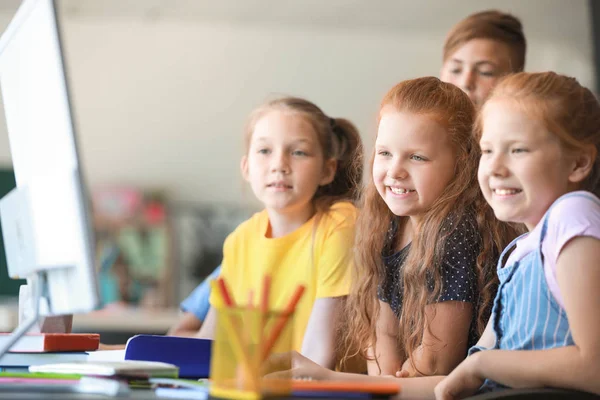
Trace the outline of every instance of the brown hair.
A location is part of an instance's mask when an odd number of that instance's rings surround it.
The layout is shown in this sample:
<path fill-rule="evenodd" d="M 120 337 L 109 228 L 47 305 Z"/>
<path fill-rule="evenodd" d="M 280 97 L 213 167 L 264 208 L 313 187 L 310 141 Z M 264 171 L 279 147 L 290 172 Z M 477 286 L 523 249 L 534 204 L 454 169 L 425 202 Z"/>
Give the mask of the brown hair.
<path fill-rule="evenodd" d="M 576 151 L 592 144 L 600 154 L 600 105 L 597 99 L 590 90 L 582 86 L 575 78 L 557 74 L 553 72 L 531 73 L 522 72 L 504 78 L 493 91 L 489 98 L 507 98 L 515 102 L 533 118 L 540 120 L 550 132 L 558 136 L 562 143 L 567 149 Z M 589 191 L 600 197 L 600 157 L 597 156 L 593 167 L 588 177 L 582 182 L 581 189 Z M 477 119 L 475 126 L 475 135 L 479 140 L 482 130 L 482 116 Z"/>
<path fill-rule="evenodd" d="M 497 41 L 505 44 L 509 47 L 511 55 L 511 68 L 513 72 L 518 72 L 523 71 L 525 64 L 526 41 L 520 20 L 514 16 L 509 14 L 494 10 L 489 10 L 473 14 L 464 19 L 454 26 L 447 35 L 443 50 L 443 59 L 444 61 L 453 54 L 456 50 L 467 42 L 474 39 L 488 39 Z"/>
<path fill-rule="evenodd" d="M 358 130 L 349 120 L 341 118 L 330 118 L 315 104 L 305 99 L 293 97 L 284 97 L 269 101 L 252 112 L 246 125 L 245 132 L 245 139 L 246 149 L 248 149 L 255 126 L 259 119 L 269 112 L 276 110 L 296 113 L 306 119 L 315 131 L 325 160 L 333 158 L 337 161 L 336 173 L 332 182 L 327 185 L 319 187 L 313 198 L 317 210 L 324 211 L 337 201 L 347 200 L 352 201 L 357 199 L 362 178 L 363 168 L 363 151 L 362 144 Z"/>
<path fill-rule="evenodd" d="M 404 355 L 412 360 L 411 354 L 421 344 L 426 325 L 425 306 L 435 301 L 440 294 L 442 285 L 441 264 L 446 239 L 465 216 L 473 215 L 480 235 L 481 249 L 474 267 L 477 278 L 476 292 L 479 296 L 474 311 L 477 316 L 477 330 L 481 334 L 487 321 L 496 285 L 495 265 L 500 252 L 516 234 L 510 226 L 497 220 L 483 197 L 478 185 L 476 174 L 480 154 L 479 147 L 471 132 L 476 112 L 468 96 L 455 86 L 433 77 L 402 81 L 385 95 L 381 104 L 380 115 L 391 108 L 395 110 L 428 115 L 445 126 L 456 155 L 454 177 L 442 194 L 424 215 L 420 224 L 414 228 L 412 244 L 402 270 L 403 292 L 398 343 Z M 357 224 L 356 255 L 352 290 L 347 302 L 348 322 L 344 343 L 346 360 L 358 354 L 367 359 L 367 349 L 375 344 L 375 325 L 379 314 L 378 287 L 385 279 L 382 255 L 388 229 L 393 219 L 398 218 L 391 212 L 371 181 L 366 187 Z M 428 286 L 429 278 L 433 280 L 433 291 Z M 409 217 L 399 217 L 400 225 Z"/>

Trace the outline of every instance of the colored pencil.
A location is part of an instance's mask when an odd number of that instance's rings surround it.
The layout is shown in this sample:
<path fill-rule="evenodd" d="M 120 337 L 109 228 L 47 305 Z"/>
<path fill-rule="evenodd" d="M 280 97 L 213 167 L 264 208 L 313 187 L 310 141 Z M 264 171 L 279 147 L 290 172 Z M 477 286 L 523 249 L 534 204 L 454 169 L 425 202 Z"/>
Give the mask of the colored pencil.
<path fill-rule="evenodd" d="M 242 338 L 238 333 L 231 318 L 234 308 L 234 302 L 228 290 L 224 279 L 218 278 L 215 284 L 217 290 L 216 291 L 220 296 L 223 302 L 224 306 L 218 317 L 227 335 L 229 342 L 236 357 L 241 364 L 247 378 L 251 380 L 250 385 L 254 388 L 258 387 L 253 378 L 253 370 L 249 354 L 244 346 Z"/>
<path fill-rule="evenodd" d="M 262 360 L 265 361 L 273 349 L 275 345 L 287 323 L 293 313 L 305 290 L 305 286 L 299 285 L 293 295 L 290 301 L 284 311 L 283 314 L 276 323 L 264 346 L 262 356 Z"/>

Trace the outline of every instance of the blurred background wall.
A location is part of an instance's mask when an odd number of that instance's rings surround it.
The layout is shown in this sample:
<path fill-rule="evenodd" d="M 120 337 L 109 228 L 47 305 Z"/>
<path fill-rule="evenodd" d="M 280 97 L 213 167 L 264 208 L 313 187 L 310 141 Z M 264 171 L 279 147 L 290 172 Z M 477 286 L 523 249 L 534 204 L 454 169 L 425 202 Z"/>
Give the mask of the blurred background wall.
<path fill-rule="evenodd" d="M 375 116 L 381 96 L 395 83 L 406 78 L 439 74 L 444 37 L 452 25 L 474 11 L 493 8 L 511 12 L 522 19 L 528 43 L 526 71 L 552 70 L 572 75 L 588 86 L 595 85 L 589 0 L 419 0 L 99 0 L 61 0 L 60 5 L 66 51 L 83 160 L 88 179 L 92 185 L 119 182 L 167 189 L 173 200 L 206 203 L 218 202 L 246 206 L 253 196 L 243 183 L 239 173 L 239 159 L 242 153 L 242 128 L 248 114 L 255 106 L 274 94 L 292 94 L 312 99 L 330 115 L 350 118 L 358 125 L 370 150 Z M 3 113 L 0 113 L 0 165 L 11 166 Z M 0 29 L 4 29 L 19 4 L 18 0 L 1 0 L 0 5 Z"/>

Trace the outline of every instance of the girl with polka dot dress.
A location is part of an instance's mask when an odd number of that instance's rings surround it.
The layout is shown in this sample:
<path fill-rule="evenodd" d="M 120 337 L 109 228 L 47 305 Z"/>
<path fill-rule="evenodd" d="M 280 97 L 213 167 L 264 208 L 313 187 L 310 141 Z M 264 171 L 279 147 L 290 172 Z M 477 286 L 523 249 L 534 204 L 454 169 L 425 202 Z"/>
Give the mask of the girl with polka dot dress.
<path fill-rule="evenodd" d="M 479 189 L 476 174 L 480 151 L 472 132 L 475 115 L 474 106 L 467 95 L 455 86 L 432 77 L 403 81 L 390 90 L 382 101 L 378 119 L 378 130 L 371 163 L 371 180 L 364 190 L 357 226 L 352 288 L 346 303 L 345 324 L 340 342 L 343 347 L 343 362 L 360 355 L 367 362 L 368 376 L 327 370 L 294 353 L 292 375 L 317 379 L 379 381 L 392 379 L 400 384 L 402 398 L 433 397 L 434 386 L 463 360 L 485 327 L 496 290 L 495 266 L 502 249 L 518 235 L 513 227 L 497 220 Z"/>
<path fill-rule="evenodd" d="M 387 375 L 409 377 L 447 374 L 463 360 L 469 347 L 475 344 L 487 321 L 496 286 L 494 266 L 502 249 L 516 234 L 515 230 L 494 218 L 477 185 L 476 174 L 480 151 L 472 134 L 475 110 L 467 95 L 456 87 L 431 77 L 403 81 L 391 89 L 382 101 L 372 163 L 372 179 L 365 189 L 362 207 L 357 224 L 356 256 L 352 290 L 347 302 L 348 322 L 345 338 L 346 358 L 358 353 L 366 359 L 369 375 Z"/>

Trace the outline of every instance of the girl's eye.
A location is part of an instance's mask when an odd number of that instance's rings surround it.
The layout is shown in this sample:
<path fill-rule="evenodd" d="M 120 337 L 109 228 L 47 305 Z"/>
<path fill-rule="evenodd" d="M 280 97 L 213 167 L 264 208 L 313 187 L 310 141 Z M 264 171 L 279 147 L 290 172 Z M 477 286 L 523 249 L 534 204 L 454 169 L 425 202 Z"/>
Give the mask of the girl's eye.
<path fill-rule="evenodd" d="M 462 71 L 459 69 L 453 69 L 449 71 L 451 72 L 449 73 L 455 74 L 453 75 L 457 75 L 460 74 Z"/>
<path fill-rule="evenodd" d="M 488 149 L 481 149 L 481 153 L 484 154 L 491 154 L 492 151 Z"/>
<path fill-rule="evenodd" d="M 512 149 L 512 153 L 515 154 L 526 153 L 528 150 L 524 148 L 514 148 L 516 149 Z"/>
<path fill-rule="evenodd" d="M 391 153 L 385 150 L 379 150 L 377 154 L 381 156 L 387 157 L 391 156 Z"/>
<path fill-rule="evenodd" d="M 258 154 L 269 154 L 270 150 L 265 148 L 262 148 L 257 151 Z"/>
<path fill-rule="evenodd" d="M 494 77 L 496 75 L 495 72 L 491 71 L 479 71 L 480 75 L 487 77 Z"/>
<path fill-rule="evenodd" d="M 291 153 L 295 156 L 306 156 L 307 154 L 307 152 L 300 150 L 296 150 Z"/>
<path fill-rule="evenodd" d="M 412 160 L 417 161 L 427 161 L 427 159 L 421 156 L 417 155 L 412 155 L 411 158 Z"/>

